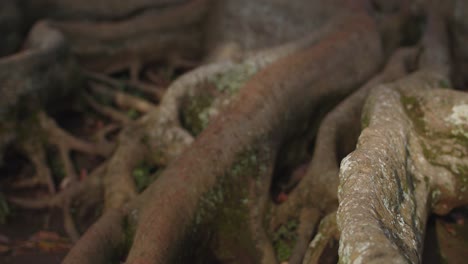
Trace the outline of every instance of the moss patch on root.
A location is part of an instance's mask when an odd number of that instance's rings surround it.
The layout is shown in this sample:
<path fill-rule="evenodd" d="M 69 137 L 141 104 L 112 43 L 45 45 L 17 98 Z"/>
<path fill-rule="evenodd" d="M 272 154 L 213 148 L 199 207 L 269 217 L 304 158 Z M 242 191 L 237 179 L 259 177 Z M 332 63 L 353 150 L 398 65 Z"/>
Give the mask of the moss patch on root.
<path fill-rule="evenodd" d="M 214 97 L 208 94 L 200 94 L 186 100 L 184 107 L 182 107 L 182 124 L 191 134 L 196 136 L 202 132 L 207 126 L 209 122 L 210 118 L 209 111 L 212 104 L 214 100 Z"/>
<path fill-rule="evenodd" d="M 141 162 L 132 172 L 132 176 L 135 182 L 136 187 L 138 192 L 142 192 L 147 187 L 155 180 L 156 180 L 159 175 L 159 174 L 156 170 L 155 166 L 152 165 L 145 162 Z"/>
<path fill-rule="evenodd" d="M 424 119 L 424 112 L 422 108 L 421 99 L 416 97 L 410 96 L 403 96 L 402 94 L 401 99 L 400 99 L 405 111 L 407 116 L 410 117 L 411 120 L 417 132 L 421 134 L 427 134 L 427 128 Z"/>
<path fill-rule="evenodd" d="M 122 242 L 114 249 L 111 257 L 110 258 L 110 263 L 123 263 L 127 257 L 129 251 L 133 243 L 134 236 L 136 231 L 136 225 L 132 224 L 130 220 L 128 218 L 124 218 L 123 222 L 122 223 L 123 235 Z"/>
<path fill-rule="evenodd" d="M 213 82 L 218 90 L 222 92 L 227 92 L 231 94 L 237 93 L 240 88 L 244 85 L 246 81 L 252 77 L 258 70 L 256 66 L 250 63 L 245 63 L 237 65 L 231 69 L 218 75 L 216 75 L 212 78 L 211 82 Z"/>
<path fill-rule="evenodd" d="M 228 259 L 240 257 L 244 260 L 252 261 L 253 263 L 257 263 L 261 260 L 256 251 L 256 245 L 250 230 L 250 204 L 248 188 L 246 186 L 248 183 L 249 179 L 256 178 L 262 170 L 262 166 L 258 156 L 258 152 L 253 148 L 249 148 L 238 155 L 235 162 L 218 181 L 216 185 L 203 195 L 199 202 L 192 229 L 194 237 L 206 237 L 206 233 L 210 233 L 209 238 L 209 247 L 218 260 Z"/>
<path fill-rule="evenodd" d="M 277 259 L 280 261 L 287 261 L 290 257 L 292 253 L 292 250 L 297 240 L 297 236 L 296 232 L 298 225 L 298 220 L 293 219 L 282 225 L 277 229 L 273 235 L 273 245 L 276 255 Z"/>

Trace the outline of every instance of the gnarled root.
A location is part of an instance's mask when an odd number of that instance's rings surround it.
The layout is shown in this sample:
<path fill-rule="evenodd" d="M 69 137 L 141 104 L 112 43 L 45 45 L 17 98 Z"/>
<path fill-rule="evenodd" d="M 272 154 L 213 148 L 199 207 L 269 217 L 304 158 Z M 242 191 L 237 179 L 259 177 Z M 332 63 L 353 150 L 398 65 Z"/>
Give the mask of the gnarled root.
<path fill-rule="evenodd" d="M 426 222 L 429 213 L 445 214 L 455 207 L 467 204 L 466 183 L 462 180 L 466 175 L 466 170 L 457 169 L 466 166 L 467 162 L 464 158 L 466 150 L 466 141 L 456 137 L 466 132 L 466 126 L 460 122 L 467 95 L 462 93 L 438 88 L 447 84 L 449 58 L 445 37 L 445 28 L 442 21 L 435 13 L 431 13 L 428 30 L 424 40 L 426 50 L 420 60 L 421 70 L 394 83 L 383 85 L 372 91 L 367 101 L 364 114 L 368 119 L 368 127 L 363 130 L 356 150 L 342 161 L 340 175 L 339 207 L 337 219 L 341 231 L 340 248 L 340 260 L 348 264 L 357 260 L 368 263 L 420 263 Z"/>
<path fill-rule="evenodd" d="M 296 243 L 288 263 L 300 263 L 309 242 L 314 233 L 317 224 L 324 215 L 329 213 L 337 208 L 337 196 L 336 191 L 338 184 L 339 161 L 344 154 L 348 153 L 352 150 L 358 136 L 362 105 L 370 90 L 377 84 L 388 82 L 404 76 L 410 69 L 416 57 L 417 49 L 398 49 L 391 58 L 383 71 L 347 98 L 325 116 L 318 129 L 313 158 L 299 184 L 288 196 L 286 201 L 278 205 L 273 214 L 270 228 L 274 230 L 292 218 L 300 218 Z"/>
<path fill-rule="evenodd" d="M 375 59 L 381 55 L 375 29 L 367 17 L 357 15 L 337 31 L 326 34 L 322 41 L 308 47 L 303 47 L 289 56 L 279 59 L 253 76 L 233 100 L 177 159 L 169 165 L 160 177 L 129 205 L 129 212 L 135 212 L 137 216 L 134 239 L 127 258 L 129 263 L 150 262 L 162 263 L 199 254 L 208 254 L 215 259 L 229 257 L 233 252 L 223 256 L 223 249 L 232 247 L 235 251 L 244 253 L 234 255 L 246 257 L 246 261 L 269 263 L 274 259 L 266 234 L 258 233 L 257 227 L 265 216 L 260 215 L 266 199 L 264 194 L 259 199 L 251 195 L 264 190 L 271 180 L 270 165 L 285 138 L 293 136 L 297 133 L 288 129 L 310 118 L 311 111 L 321 98 L 343 96 L 375 72 L 378 63 Z M 227 247 L 216 248 L 216 232 L 225 232 L 223 226 L 229 229 L 230 225 L 248 226 L 244 234 L 236 234 L 242 229 L 235 229 L 236 236 L 220 241 Z M 171 98 L 171 88 L 161 103 L 159 111 L 166 110 L 165 98 Z M 73 249 L 64 263 L 76 263 L 72 257 L 77 255 Z M 208 242 L 193 248 L 193 238 Z M 86 236 L 77 243 L 77 248 L 82 248 L 88 241 Z M 295 108 L 281 107 L 291 100 L 295 100 Z M 344 58 L 354 61 L 354 66 L 340 63 Z M 169 110 L 177 106 L 177 101 L 167 101 Z M 325 66 L 318 67 L 315 61 L 322 61 L 327 58 Z M 153 112 L 142 119 L 151 119 L 157 112 Z M 246 183 L 253 192 L 244 193 Z M 160 112 L 171 115 L 178 111 Z M 237 243 L 240 236 L 246 243 Z M 336 76 L 340 76 L 340 82 L 336 83 Z M 372 55 L 372 60 L 362 59 Z M 157 127 L 153 127 L 150 131 L 158 131 Z M 328 78 L 332 72 L 335 78 Z M 182 77 L 179 81 L 188 80 Z M 226 207 L 225 211 L 220 202 Z"/>
<path fill-rule="evenodd" d="M 325 261 L 320 258 L 327 257 L 326 252 L 328 248 L 339 240 L 339 231 L 336 222 L 336 212 L 332 212 L 323 218 L 321 221 L 316 234 L 313 239 L 308 246 L 306 253 L 304 256 L 303 264 L 329 263 L 335 262 L 336 264 L 337 260 L 336 259 Z M 328 254 L 329 256 L 333 254 Z"/>

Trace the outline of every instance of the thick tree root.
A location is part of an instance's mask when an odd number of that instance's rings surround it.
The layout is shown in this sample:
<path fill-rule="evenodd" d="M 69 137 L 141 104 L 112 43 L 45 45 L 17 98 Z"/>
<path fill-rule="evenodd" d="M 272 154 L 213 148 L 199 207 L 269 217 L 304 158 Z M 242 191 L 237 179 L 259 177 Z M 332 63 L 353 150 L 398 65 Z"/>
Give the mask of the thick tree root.
<path fill-rule="evenodd" d="M 24 3 L 27 15 L 30 12 L 37 16 L 38 14 L 42 17 L 46 16 L 57 19 L 66 19 L 111 20 L 121 20 L 140 12 L 147 10 L 169 7 L 174 5 L 178 5 L 187 1 L 183 0 L 139 0 L 128 2 L 123 2 L 112 0 L 106 0 L 97 2 L 90 0 L 83 0 L 78 2 L 73 0 L 37 0 L 33 1 L 26 1 Z"/>
<path fill-rule="evenodd" d="M 202 20 L 208 10 L 207 5 L 210 0 L 190 0 L 178 5 L 169 6 L 164 9 L 150 9 L 140 14 L 121 21 L 54 21 L 53 24 L 70 39 L 73 52 L 79 56 L 82 63 L 86 64 L 88 68 L 108 73 L 132 68 L 137 60 L 139 64 L 168 58 L 168 53 L 189 58 L 196 57 L 201 51 L 201 30 Z"/>
<path fill-rule="evenodd" d="M 243 177 L 233 177 L 243 168 L 259 172 L 263 170 L 259 160 L 267 160 L 272 157 L 279 147 L 278 142 L 297 133 L 287 129 L 306 118 L 319 100 L 326 96 L 343 96 L 375 71 L 380 50 L 373 26 L 365 16 L 350 18 L 351 23 L 345 23 L 348 29 L 342 28 L 337 32 L 330 33 L 318 44 L 298 51 L 287 57 L 280 59 L 254 76 L 245 86 L 231 104 L 223 111 L 223 115 L 213 120 L 197 139 L 175 162 L 170 164 L 155 184 L 151 185 L 131 206 L 137 209 L 138 219 L 134 241 L 129 253 L 127 261 L 133 263 L 151 261 L 166 262 L 173 258 L 185 257 L 177 254 L 184 246 L 177 241 L 189 241 L 195 237 L 207 235 L 214 228 L 204 229 L 199 228 L 215 220 L 220 208 L 217 201 L 209 193 L 216 194 L 217 186 L 244 186 L 250 174 L 242 173 Z M 253 234 L 253 238 L 247 234 L 247 243 L 242 245 L 252 245 L 245 251 L 247 260 L 268 263 L 271 259 L 268 254 L 260 255 L 263 247 L 254 242 L 259 235 Z M 224 204 L 234 202 L 237 206 L 225 212 L 228 220 L 236 210 L 240 210 L 237 198 L 243 200 L 243 195 L 234 189 L 232 197 L 220 194 Z M 348 67 L 340 63 L 344 55 L 353 54 L 349 59 L 358 64 L 364 63 L 359 67 Z M 178 106 L 177 101 L 170 102 L 171 88 L 160 105 L 162 111 L 167 101 L 172 109 Z M 280 107 L 284 102 L 293 99 L 297 103 L 295 109 L 287 109 Z M 337 83 L 327 78 L 329 72 L 342 77 L 343 82 Z M 320 68 L 314 63 L 322 58 L 327 58 L 327 65 Z M 75 263 L 71 256 L 78 254 L 72 251 L 65 263 Z M 236 224 L 248 223 L 253 215 Z M 361 59 L 369 55 L 371 50 L 373 60 Z M 263 155 L 260 147 L 267 149 L 267 154 Z M 78 242 L 78 246 L 83 243 L 87 243 L 85 238 Z M 295 82 L 283 83 L 286 78 Z M 244 123 L 243 128 L 238 127 L 238 123 Z M 193 249 L 197 252 L 203 252 L 203 249 Z M 222 147 L 216 142 L 225 142 Z M 181 78 L 179 84 L 188 79 Z M 324 81 L 330 85 L 321 86 Z M 153 203 L 143 203 L 150 199 Z M 229 193 L 229 189 L 220 189 Z M 214 255 L 220 258 L 219 252 Z M 201 171 L 194 170 L 195 166 Z"/>
<path fill-rule="evenodd" d="M 424 2 L 429 22 L 421 53 L 415 48 L 396 49 L 403 42 L 408 42 L 400 31 L 414 7 L 408 1 L 352 0 L 313 1 L 227 0 L 139 0 L 123 3 L 106 0 L 99 3 L 84 1 L 27 0 L 20 4 L 8 0 L 0 6 L 13 11 L 14 17 L 0 17 L 0 23 L 12 23 L 16 35 L 20 10 L 29 17 L 34 8 L 53 21 L 37 23 L 31 33 L 24 52 L 0 60 L 7 73 L 0 76 L 7 100 L 0 102 L 0 116 L 9 117 L 0 126 L 0 150 L 15 141 L 36 168 L 36 175 L 16 186 L 46 185 L 52 196 L 42 199 L 9 198 L 12 203 L 33 209 L 62 208 L 66 233 L 77 243 L 64 263 L 159 263 L 196 261 L 227 263 L 321 263 L 336 262 L 333 251 L 342 230 L 339 253 L 342 262 L 420 262 L 426 217 L 430 213 L 444 214 L 457 206 L 467 204 L 466 185 L 466 98 L 460 94 L 433 88 L 446 85 L 450 74 L 445 26 L 438 14 L 450 9 L 434 7 L 436 1 Z M 67 82 L 75 84 L 76 70 L 62 34 L 70 41 L 70 48 L 89 69 L 106 74 L 129 70 L 130 81 L 122 81 L 92 72 L 84 72 L 89 84 L 83 97 L 92 109 L 113 122 L 96 133 L 97 145 L 86 142 L 64 131 L 42 108 L 49 102 L 42 95 L 54 93 L 59 97 L 68 92 Z M 453 52 L 459 72 L 465 72 L 465 20 L 459 11 L 453 18 Z M 70 155 L 72 150 L 109 159 L 88 176 L 82 172 L 78 176 Z M 103 215 L 80 240 L 80 220 L 99 201 L 103 201 Z M 67 177 L 57 187 L 48 164 L 49 145 L 55 148 Z M 160 63 L 168 63 L 171 71 L 196 68 L 169 85 L 153 72 Z M 40 130 L 34 137 L 24 135 L 30 123 Z M 393 54 L 381 73 L 371 79 L 389 54 Z M 343 160 L 338 178 L 339 161 L 354 149 L 361 129 L 357 150 Z M 31 107 L 22 105 L 23 98 L 38 98 Z M 138 179 L 143 169 L 147 175 L 142 184 Z M 315 142 L 311 161 L 309 151 L 311 142 Z M 116 144 L 111 141 L 121 127 Z M 335 103 L 350 94 L 345 100 L 334 108 Z M 11 52 L 11 44 L 0 52 Z M 142 74 L 157 87 L 141 79 Z M 453 0 L 453 7 L 465 5 Z M 459 73 L 457 83 L 465 82 Z M 420 55 L 418 73 L 415 63 Z"/>
<path fill-rule="evenodd" d="M 406 74 L 416 56 L 416 49 L 404 49 L 396 51 L 383 71 L 342 102 L 324 118 L 318 130 L 313 158 L 305 174 L 296 189 L 288 196 L 287 200 L 276 208 L 272 218 L 271 227 L 274 230 L 292 218 L 299 217 L 298 235 L 295 247 L 288 263 L 300 263 L 315 228 L 322 217 L 337 208 L 337 196 L 336 191 L 338 184 L 339 161 L 341 156 L 350 152 L 355 144 L 359 133 L 359 127 L 362 105 L 370 90 L 377 84 L 388 82 L 400 78 Z M 311 215 L 309 218 L 300 215 Z"/>
<path fill-rule="evenodd" d="M 279 58 L 283 57 L 316 41 L 318 34 L 314 34 L 299 41 L 269 50 L 263 51 L 243 61 L 237 62 L 230 61 L 214 63 L 202 66 L 176 80 L 167 90 L 164 97 L 156 109 L 149 112 L 134 124 L 126 128 L 122 133 L 119 140 L 120 144 L 110 161 L 115 162 L 116 166 L 110 166 L 120 173 L 109 173 L 109 190 L 106 202 L 111 207 L 118 208 L 135 196 L 134 185 L 130 181 L 131 171 L 139 161 L 145 160 L 162 168 L 180 154 L 193 140 L 193 135 L 200 133 L 219 112 L 228 105 L 235 96 L 240 87 L 253 75 Z M 125 175 L 126 180 L 122 183 L 122 188 L 129 190 L 116 192 L 113 186 L 118 185 L 117 175 Z M 110 197 L 117 193 L 118 197 L 127 197 L 116 199 L 114 203 Z M 98 78 L 102 81 L 110 83 L 110 79 Z M 149 150 L 147 153 L 141 149 Z M 118 153 L 122 153 L 122 159 Z M 125 169 L 119 168 L 125 165 Z M 146 147 L 141 146 L 142 142 Z"/>
<path fill-rule="evenodd" d="M 346 262 L 351 262 L 357 259 L 370 263 L 379 263 L 389 261 L 396 263 L 409 261 L 415 263 L 420 263 L 423 233 L 428 212 L 429 198 L 433 173 L 427 174 L 428 165 L 419 140 L 412 129 L 411 121 L 405 114 L 404 104 L 405 98 L 414 97 L 402 89 L 416 90 L 420 87 L 437 87 L 444 78 L 437 78 L 438 74 L 430 73 L 418 73 L 395 83 L 396 90 L 389 87 L 383 87 L 373 92 L 368 101 L 367 111 L 379 114 L 370 116 L 370 125 L 361 134 L 357 150 L 345 159 L 341 163 L 340 207 L 338 214 L 338 221 L 342 233 L 340 241 L 340 258 Z M 419 97 L 424 93 L 428 93 L 428 88 L 418 91 Z M 376 103 L 385 97 L 385 105 Z"/>
<path fill-rule="evenodd" d="M 376 88 L 368 98 L 363 116 L 368 120 L 368 127 L 362 131 L 356 151 L 344 159 L 341 164 L 339 197 L 340 203 L 337 222 L 341 230 L 340 249 L 340 260 L 348 264 L 357 261 L 369 263 L 420 263 L 426 222 L 429 213 L 445 214 L 455 207 L 468 204 L 468 197 L 465 193 L 466 187 L 466 170 L 458 169 L 466 166 L 467 162 L 465 158 L 466 146 L 466 124 L 460 121 L 466 119 L 465 109 L 467 97 L 463 93 L 436 88 L 448 84 L 449 54 L 447 48 L 443 21 L 433 11 L 424 41 L 426 49 L 420 61 L 422 70 L 396 82 Z"/>

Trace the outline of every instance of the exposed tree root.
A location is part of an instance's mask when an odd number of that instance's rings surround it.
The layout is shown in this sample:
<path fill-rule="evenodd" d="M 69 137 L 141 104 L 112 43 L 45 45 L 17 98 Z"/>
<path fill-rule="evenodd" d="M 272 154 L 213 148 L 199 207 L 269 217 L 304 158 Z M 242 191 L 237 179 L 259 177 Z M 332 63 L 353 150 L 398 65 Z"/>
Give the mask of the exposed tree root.
<path fill-rule="evenodd" d="M 46 185 L 51 196 L 36 199 L 9 196 L 10 203 L 33 209 L 62 208 L 65 232 L 76 244 L 63 263 L 183 263 L 187 262 L 240 263 L 327 263 L 336 261 L 336 242 L 340 243 L 340 261 L 346 263 L 420 262 L 426 221 L 429 213 L 445 214 L 455 207 L 467 204 L 467 98 L 464 94 L 435 88 L 450 85 L 450 56 L 455 57 L 455 82 L 463 85 L 467 51 L 462 44 L 466 37 L 466 22 L 462 0 L 452 0 L 452 6 L 429 1 L 371 0 L 292 1 L 250 0 L 139 0 L 122 3 L 118 1 L 27 0 L 22 2 L 6 1 L 0 7 L 12 11 L 13 16 L 0 16 L 0 25 L 11 23 L 13 28 L 5 34 L 14 37 L 19 33 L 19 16 L 35 14 L 51 20 L 35 24 L 23 51 L 0 60 L 0 94 L 7 99 L 0 101 L 0 117 L 7 117 L 0 127 L 0 152 L 14 141 L 35 167 L 35 176 L 16 183 L 17 187 Z M 71 90 L 70 85 L 86 89 L 82 97 L 94 111 L 115 123 L 99 124 L 92 143 L 78 138 L 61 128 L 52 117 L 53 109 L 43 109 L 51 102 L 43 96 L 53 94 L 60 99 Z M 108 158 L 89 175 L 84 171 L 77 173 L 71 151 Z M 102 201 L 102 216 L 80 239 L 87 224 L 80 221 Z M 58 156 L 66 176 L 58 186 L 50 157 Z M 454 26 L 449 45 L 444 18 L 456 6 L 462 8 L 449 22 Z M 78 72 L 70 55 L 69 48 L 88 71 Z M 424 25 L 427 29 L 421 46 L 414 47 Z M 10 53 L 17 43 L 14 38 L 0 53 Z M 105 74 L 121 75 L 124 69 L 130 80 L 118 80 Z M 415 29 L 409 34 L 400 32 L 409 20 Z M 181 70 L 194 69 L 168 84 Z M 33 135 L 26 133 L 32 126 L 38 131 Z M 410 21 L 421 19 L 425 14 L 428 23 Z M 167 69 L 160 68 L 161 63 L 169 65 Z"/>
<path fill-rule="evenodd" d="M 58 19 L 78 19 L 101 20 L 121 20 L 133 15 L 131 14 L 142 12 L 148 9 L 159 9 L 185 2 L 184 0 L 139 0 L 128 2 L 123 2 L 111 0 L 106 0 L 97 2 L 90 0 L 79 1 L 79 2 L 72 0 L 34 0 L 32 1 L 24 1 L 23 5 L 26 5 L 26 12 L 34 12 L 35 16 L 39 13 L 42 16 L 51 16 Z"/>
<path fill-rule="evenodd" d="M 100 114 L 114 121 L 118 122 L 122 124 L 128 124 L 132 122 L 131 118 L 119 111 L 111 107 L 105 106 L 97 102 L 92 96 L 87 94 L 83 94 L 84 99 L 85 99 L 87 104 L 95 111 Z"/>
<path fill-rule="evenodd" d="M 56 190 L 55 184 L 49 168 L 47 165 L 46 155 L 44 147 L 41 143 L 34 140 L 28 141 L 30 142 L 25 142 L 21 147 L 25 152 L 30 159 L 35 168 L 35 175 L 31 178 L 26 179 L 21 181 L 17 181 L 13 187 L 24 188 L 32 187 L 38 185 L 46 185 L 48 189 L 50 194 L 55 194 Z"/>
<path fill-rule="evenodd" d="M 392 57 L 383 71 L 342 102 L 324 118 L 318 130 L 313 157 L 305 175 L 297 186 L 284 203 L 280 204 L 274 213 L 270 228 L 275 229 L 292 218 L 299 217 L 298 238 L 290 259 L 289 263 L 300 263 L 315 228 L 321 217 L 337 208 L 337 198 L 336 191 L 338 184 L 339 159 L 353 149 L 360 130 L 359 125 L 362 105 L 370 89 L 377 84 L 394 80 L 405 75 L 416 56 L 416 49 L 403 49 L 397 51 Z M 312 217 L 305 217 L 300 214 L 310 215 L 312 212 Z"/>
<path fill-rule="evenodd" d="M 341 164 L 338 221 L 341 230 L 340 249 L 340 259 L 347 263 L 358 261 L 369 263 L 382 263 L 386 262 L 401 263 L 420 263 L 426 222 L 429 213 L 446 214 L 453 208 L 467 203 L 466 184 L 462 179 L 466 176 L 466 171 L 457 169 L 467 164 L 459 150 L 466 151 L 466 140 L 456 137 L 466 132 L 466 127 L 459 121 L 465 118 L 460 109 L 466 106 L 466 94 L 436 88 L 448 83 L 449 56 L 447 48 L 444 21 L 435 12 L 431 12 L 428 29 L 424 41 L 426 53 L 421 58 L 421 70 L 416 73 L 388 85 L 383 85 L 371 93 L 367 101 L 364 116 L 368 118 L 369 126 L 362 131 L 356 151 L 344 159 Z M 433 151 L 444 146 L 445 150 Z"/>
<path fill-rule="evenodd" d="M 173 5 L 166 9 L 149 9 L 136 16 L 120 21 L 54 21 L 53 24 L 71 40 L 72 49 L 74 53 L 79 55 L 81 61 L 90 68 L 108 73 L 131 68 L 135 65 L 135 60 L 140 63 L 167 58 L 167 54 L 177 54 L 184 57 L 191 58 L 196 57 L 201 51 L 200 41 L 201 35 L 200 29 L 202 20 L 207 11 L 208 0 L 190 0 L 178 5 Z"/>
<path fill-rule="evenodd" d="M 118 181 L 116 177 L 124 172 L 125 178 L 130 179 L 131 172 L 138 162 L 146 160 L 158 166 L 165 166 L 182 152 L 193 140 L 193 136 L 189 135 L 188 131 L 196 135 L 208 125 L 211 119 L 228 104 L 246 80 L 259 71 L 274 61 L 316 41 L 318 33 L 298 41 L 274 49 L 261 52 L 251 58 L 236 63 L 229 61 L 209 64 L 201 67 L 183 76 L 171 85 L 157 109 L 144 116 L 135 124 L 126 128 L 120 137 L 120 145 L 110 162 L 115 161 L 117 173 L 107 173 L 111 178 L 107 181 L 115 186 Z M 117 199 L 115 203 L 108 197 L 106 204 L 114 204 L 110 206 L 118 208 L 125 202 L 136 196 L 134 191 L 116 192 L 111 185 L 108 193 L 125 197 L 128 192 L 127 198 Z M 126 189 L 130 186 L 135 186 L 127 179 L 122 185 Z M 147 145 L 148 153 L 142 151 L 141 143 Z M 185 104 L 189 100 L 193 101 L 190 105 Z M 119 151 L 125 158 L 119 158 Z M 126 169 L 119 168 L 126 165 Z M 182 121 L 180 117 L 182 111 Z"/>
<path fill-rule="evenodd" d="M 160 101 L 165 90 L 161 87 L 141 82 L 139 79 L 131 81 L 119 81 L 102 74 L 95 73 L 91 72 L 86 72 L 86 76 L 92 80 L 110 85 L 114 88 L 118 88 L 124 86 L 129 86 L 129 87 L 140 91 L 152 96 L 154 100 Z M 156 81 L 156 79 L 158 78 L 154 77 Z M 138 73 L 137 75 L 139 75 L 139 71 Z"/>
<path fill-rule="evenodd" d="M 78 70 L 72 58 L 62 34 L 51 28 L 45 21 L 37 24 L 32 28 L 25 45 L 25 49 L 17 54 L 5 57 L 0 59 L 0 92 L 2 96 L 2 100 L 0 100 L 0 116 L 2 120 L 0 135 L 0 152 L 3 156 L 5 146 L 12 143 L 19 137 L 24 136 L 28 131 L 21 127 L 21 123 L 27 122 L 24 117 L 36 112 L 42 107 L 51 103 L 57 103 L 57 99 L 69 94 L 75 87 L 82 83 L 78 80 Z M 16 133 L 19 129 L 20 133 Z"/>
<path fill-rule="evenodd" d="M 166 262 L 173 258 L 185 257 L 177 254 L 183 245 L 176 242 L 207 235 L 210 231 L 199 228 L 215 220 L 220 209 L 216 205 L 220 202 L 212 197 L 221 184 L 223 192 L 229 192 L 228 186 L 244 186 L 251 173 L 244 175 L 240 178 L 227 175 L 239 173 L 235 165 L 256 171 L 262 171 L 262 166 L 258 161 L 268 159 L 276 152 L 284 138 L 296 134 L 287 128 L 309 116 L 310 111 L 321 98 L 327 96 L 344 96 L 373 72 L 378 64 L 364 64 L 359 67 L 343 67 L 339 61 L 352 49 L 354 54 L 349 58 L 359 64 L 367 60 L 359 60 L 373 52 L 373 58 L 379 56 L 378 38 L 366 18 L 357 16 L 349 20 L 346 27 L 337 32 L 329 33 L 319 44 L 297 51 L 293 55 L 277 61 L 257 74 L 246 85 L 220 118 L 216 118 L 188 149 L 179 157 L 175 163 L 171 163 L 155 184 L 151 185 L 136 201 L 139 216 L 134 241 L 129 253 L 127 261 L 133 263 L 144 261 Z M 260 261 L 264 263 L 272 263 L 271 250 L 255 242 L 262 234 L 245 234 L 249 248 L 242 249 L 246 255 L 248 261 Z M 220 214 L 230 219 L 237 209 L 244 196 L 234 189 L 232 196 L 220 194 L 224 205 L 234 202 L 236 206 Z M 336 84 L 326 77 L 328 71 L 341 76 L 344 83 Z M 282 109 L 283 100 L 295 100 L 298 106 L 293 109 Z M 326 67 L 319 68 L 313 61 L 328 58 Z M 236 226 L 246 221 L 247 227 L 250 220 L 260 217 L 251 215 L 244 220 L 237 221 Z M 162 110 L 165 106 L 166 98 L 171 98 L 171 91 L 177 91 L 169 89 L 160 106 Z M 295 82 L 285 84 L 283 80 L 286 75 Z M 267 156 L 261 154 L 260 145 L 267 150 Z M 150 204 L 140 203 L 147 199 L 155 201 Z M 237 244 L 235 240 L 229 239 L 224 243 Z M 74 263 L 73 258 L 69 257 L 64 262 Z M 201 171 L 189 169 L 196 165 Z M 177 103 L 171 102 L 171 108 L 177 107 Z M 214 252 L 216 257 L 222 257 L 219 252 Z M 238 123 L 244 123 L 243 128 L 239 128 Z M 264 107 L 258 104 L 260 97 Z M 359 42 L 359 47 L 350 44 Z M 222 147 L 216 142 L 225 142 Z M 78 243 L 87 243 L 85 238 Z M 259 254 L 259 252 L 270 252 L 270 254 Z M 172 207 L 165 206 L 170 201 Z M 245 130 L 250 131 L 245 137 Z M 290 88 L 284 90 L 284 85 Z M 306 70 L 309 74 L 303 75 Z M 78 254 L 73 252 L 70 256 Z M 177 82 L 182 83 L 182 78 Z"/>
<path fill-rule="evenodd" d="M 342 231 L 340 242 L 340 257 L 347 262 L 357 258 L 367 262 L 384 262 L 388 260 L 419 263 L 422 246 L 422 236 L 428 211 L 425 202 L 429 196 L 430 186 L 424 183 L 424 176 L 428 177 L 427 173 L 422 174 L 418 164 L 422 161 L 421 147 L 414 146 L 418 140 L 410 133 L 411 126 L 408 119 L 404 114 L 404 109 L 400 102 L 404 99 L 405 94 L 400 94 L 388 88 L 381 88 L 370 96 L 376 100 L 386 98 L 387 105 L 383 108 L 376 108 L 369 111 L 379 111 L 379 119 L 392 125 L 391 130 L 388 125 L 374 123 L 375 117 L 371 117 L 369 126 L 361 135 L 357 150 L 343 160 L 341 167 L 341 174 L 340 209 L 338 213 L 338 222 Z M 430 73 L 425 75 L 421 73 L 395 83 L 395 87 L 409 87 L 414 90 L 418 87 L 438 86 L 441 79 L 435 78 L 436 74 Z M 354 184 L 369 187 L 356 189 L 350 191 Z M 363 166 L 369 166 L 371 171 L 361 172 Z M 382 160 L 382 162 L 371 161 L 373 158 Z M 372 141 L 372 148 L 365 147 Z M 387 139 L 388 143 L 378 142 Z M 379 198 L 384 192 L 385 198 Z M 348 246 L 351 239 L 353 246 Z M 356 162 L 362 165 L 356 167 Z M 384 132 L 384 136 L 377 136 Z M 371 151 L 380 151 L 375 153 Z"/>
<path fill-rule="evenodd" d="M 303 264 L 307 264 L 324 263 L 320 262 L 321 258 L 326 250 L 329 246 L 331 242 L 339 240 L 339 231 L 336 222 L 336 212 L 334 212 L 329 214 L 322 219 L 318 228 L 317 234 L 314 238 L 310 243 L 307 250 L 306 254 L 304 256 Z"/>
<path fill-rule="evenodd" d="M 117 91 L 113 91 L 104 86 L 98 84 L 90 83 L 92 91 L 98 94 L 109 97 L 116 103 L 118 107 L 126 109 L 134 109 L 142 113 L 147 113 L 156 109 L 155 105 L 143 99 L 121 92 Z"/>

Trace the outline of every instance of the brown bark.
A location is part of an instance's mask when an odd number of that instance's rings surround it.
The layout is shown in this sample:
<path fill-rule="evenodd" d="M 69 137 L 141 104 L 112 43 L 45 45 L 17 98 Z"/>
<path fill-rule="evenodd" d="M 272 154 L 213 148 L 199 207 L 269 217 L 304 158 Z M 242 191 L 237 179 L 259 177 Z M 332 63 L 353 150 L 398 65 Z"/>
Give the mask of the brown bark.
<path fill-rule="evenodd" d="M 337 256 L 328 246 L 340 244 L 340 262 L 421 262 L 425 224 L 429 213 L 446 214 L 455 207 L 466 205 L 466 153 L 465 94 L 434 88 L 449 84 L 449 75 L 459 84 L 463 84 L 465 24 L 463 3 L 457 0 L 445 5 L 431 1 L 382 1 L 348 0 L 287 2 L 279 0 L 215 0 L 103 1 L 40 1 L 8 1 L 1 4 L 14 11 L 15 16 L 0 15 L 0 23 L 11 23 L 11 44 L 0 52 L 7 54 L 14 51 L 21 28 L 40 18 L 30 32 L 24 50 L 0 59 L 1 115 L 9 118 L 0 127 L 1 151 L 14 142 L 28 157 L 36 168 L 36 176 L 16 186 L 47 185 L 52 196 L 42 201 L 10 196 L 10 202 L 29 208 L 62 207 L 66 231 L 73 240 L 80 236 L 71 209 L 74 201 L 82 200 L 84 209 L 96 203 L 103 203 L 103 215 L 78 241 L 63 263 L 99 263 L 124 261 L 130 263 L 238 262 L 243 263 L 326 263 L 336 261 Z M 80 139 L 66 132 L 50 116 L 50 105 L 59 105 L 52 99 L 80 91 L 90 107 L 113 122 L 100 131 L 96 141 Z M 106 161 L 84 179 L 77 176 L 70 150 L 105 157 Z M 67 176 L 58 187 L 47 165 L 47 148 L 56 147 Z M 150 164 L 159 175 L 141 194 L 133 172 L 143 163 Z M 168 64 L 169 70 L 192 69 L 172 82 L 166 90 L 162 89 L 155 71 L 160 63 Z M 119 73 L 128 70 L 129 78 L 124 81 L 105 75 Z M 39 132 L 34 136 L 17 132 L 28 128 L 31 123 Z M 146 94 L 145 98 L 129 94 L 130 90 Z M 75 57 L 86 70 L 77 71 Z M 402 29 L 408 25 L 426 34 Z M 427 18 L 427 24 L 417 24 L 422 15 Z M 117 136 L 106 136 L 121 128 Z M 81 78 L 87 81 L 86 85 L 75 80 Z"/>

